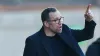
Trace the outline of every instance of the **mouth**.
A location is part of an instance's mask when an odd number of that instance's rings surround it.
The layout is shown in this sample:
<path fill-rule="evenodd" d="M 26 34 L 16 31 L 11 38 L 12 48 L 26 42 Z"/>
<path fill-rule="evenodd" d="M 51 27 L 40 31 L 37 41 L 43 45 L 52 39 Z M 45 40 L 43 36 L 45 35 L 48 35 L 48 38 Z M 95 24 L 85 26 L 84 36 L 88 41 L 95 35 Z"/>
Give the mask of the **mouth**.
<path fill-rule="evenodd" d="M 62 28 L 62 26 L 59 26 L 59 28 Z"/>
<path fill-rule="evenodd" d="M 61 33 L 62 31 L 62 26 L 58 27 L 58 32 Z"/>
<path fill-rule="evenodd" d="M 62 28 L 62 26 L 59 26 L 59 30 L 63 29 Z"/>

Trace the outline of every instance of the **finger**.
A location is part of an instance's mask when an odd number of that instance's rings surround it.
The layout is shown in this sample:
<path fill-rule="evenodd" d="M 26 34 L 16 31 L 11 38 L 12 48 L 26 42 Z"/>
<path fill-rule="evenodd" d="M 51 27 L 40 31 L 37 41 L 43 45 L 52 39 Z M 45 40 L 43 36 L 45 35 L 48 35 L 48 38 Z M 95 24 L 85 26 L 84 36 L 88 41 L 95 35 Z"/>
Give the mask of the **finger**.
<path fill-rule="evenodd" d="M 87 7 L 86 12 L 85 11 L 86 15 L 89 11 L 91 5 L 90 3 Z"/>

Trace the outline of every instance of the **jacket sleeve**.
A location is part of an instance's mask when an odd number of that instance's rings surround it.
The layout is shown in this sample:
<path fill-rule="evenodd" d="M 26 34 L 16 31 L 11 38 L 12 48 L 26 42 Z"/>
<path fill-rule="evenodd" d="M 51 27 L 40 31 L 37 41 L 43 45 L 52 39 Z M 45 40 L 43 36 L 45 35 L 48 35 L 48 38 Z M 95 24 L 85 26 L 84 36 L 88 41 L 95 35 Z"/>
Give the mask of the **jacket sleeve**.
<path fill-rule="evenodd" d="M 36 52 L 36 48 L 33 41 L 32 42 L 31 38 L 27 38 L 26 41 L 24 51 L 23 56 L 37 56 Z"/>
<path fill-rule="evenodd" d="M 78 42 L 86 40 L 93 38 L 95 26 L 96 26 L 96 24 L 93 20 L 89 22 L 87 21 L 85 21 L 85 25 L 84 29 L 80 30 L 77 30 L 71 29 L 72 34 L 75 38 L 77 41 Z"/>

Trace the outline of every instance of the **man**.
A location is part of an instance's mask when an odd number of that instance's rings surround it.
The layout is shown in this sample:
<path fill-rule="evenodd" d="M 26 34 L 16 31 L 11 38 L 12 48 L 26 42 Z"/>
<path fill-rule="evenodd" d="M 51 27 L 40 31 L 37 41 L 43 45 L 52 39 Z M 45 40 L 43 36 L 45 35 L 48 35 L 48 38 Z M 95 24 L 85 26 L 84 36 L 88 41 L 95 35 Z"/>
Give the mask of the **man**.
<path fill-rule="evenodd" d="M 88 48 L 86 52 L 86 56 L 100 56 L 100 36 L 98 39 L 91 44 Z"/>
<path fill-rule="evenodd" d="M 80 48 L 78 44 L 78 42 L 85 40 L 87 40 L 93 37 L 94 30 L 96 23 L 91 19 L 93 18 L 91 14 L 89 13 L 89 9 L 90 5 L 88 5 L 85 15 L 85 28 L 82 30 L 73 30 L 69 28 L 68 27 L 67 25 L 63 24 L 63 18 L 59 11 L 55 8 L 48 8 L 44 9 L 41 15 L 41 18 L 43 23 L 43 27 L 36 33 L 30 36 L 26 39 L 26 43 L 23 56 L 84 56 L 84 55 Z"/>

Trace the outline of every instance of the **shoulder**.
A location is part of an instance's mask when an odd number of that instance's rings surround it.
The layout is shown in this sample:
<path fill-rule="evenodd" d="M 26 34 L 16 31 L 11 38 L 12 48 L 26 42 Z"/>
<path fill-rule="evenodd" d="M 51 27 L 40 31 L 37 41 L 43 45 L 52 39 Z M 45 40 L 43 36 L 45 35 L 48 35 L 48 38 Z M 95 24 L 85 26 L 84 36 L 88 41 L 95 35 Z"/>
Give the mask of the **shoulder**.
<path fill-rule="evenodd" d="M 97 40 L 93 42 L 90 46 L 99 46 L 100 48 L 100 38 L 97 39 Z"/>
<path fill-rule="evenodd" d="M 68 31 L 69 27 L 65 24 L 62 24 L 62 29 L 67 29 Z"/>
<path fill-rule="evenodd" d="M 39 36 L 39 32 L 35 32 L 37 33 L 33 34 L 26 38 L 26 41 L 31 41 L 34 42 L 32 41 L 36 42 L 39 38 L 40 40 Z"/>
<path fill-rule="evenodd" d="M 88 50 L 95 50 L 93 49 L 98 50 L 100 47 L 100 38 L 99 38 L 91 44 L 88 48 Z"/>
<path fill-rule="evenodd" d="M 100 51 L 100 41 L 99 43 L 100 39 L 99 41 L 97 40 L 91 44 L 88 48 L 86 52 L 86 56 L 100 56 L 98 55 Z"/>
<path fill-rule="evenodd" d="M 69 28 L 66 24 L 62 24 L 62 27 L 65 28 Z"/>
<path fill-rule="evenodd" d="M 65 32 L 65 31 L 69 32 L 70 30 L 70 28 L 65 24 L 63 24 L 62 27 L 62 31 Z"/>

